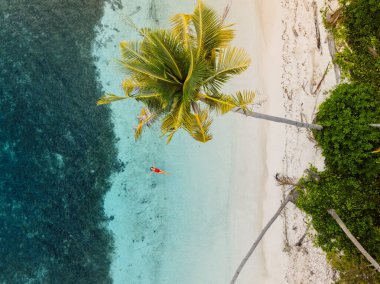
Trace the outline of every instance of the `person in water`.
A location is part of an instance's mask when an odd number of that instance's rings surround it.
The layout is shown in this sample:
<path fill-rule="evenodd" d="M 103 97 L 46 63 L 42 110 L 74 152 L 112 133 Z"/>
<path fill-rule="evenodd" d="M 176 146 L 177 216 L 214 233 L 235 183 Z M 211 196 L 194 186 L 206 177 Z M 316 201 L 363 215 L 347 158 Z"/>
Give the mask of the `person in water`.
<path fill-rule="evenodd" d="M 153 167 L 150 167 L 151 174 L 154 173 L 161 174 L 166 174 L 166 175 L 170 174 L 165 171 L 152 166 Z"/>

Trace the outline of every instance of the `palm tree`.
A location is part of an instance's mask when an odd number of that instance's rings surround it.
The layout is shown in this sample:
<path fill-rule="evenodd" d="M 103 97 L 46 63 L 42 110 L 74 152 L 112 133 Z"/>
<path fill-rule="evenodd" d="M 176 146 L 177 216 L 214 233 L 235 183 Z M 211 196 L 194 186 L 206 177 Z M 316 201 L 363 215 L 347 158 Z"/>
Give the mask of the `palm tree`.
<path fill-rule="evenodd" d="M 358 241 L 352 234 L 338 215 L 334 209 L 329 209 L 328 212 L 341 228 L 344 232 L 346 235 L 351 241 L 358 249 L 363 255 L 374 267 L 379 273 L 380 271 L 380 266 L 378 262 L 366 251 Z"/>
<path fill-rule="evenodd" d="M 236 283 L 236 281 L 243 268 L 253 253 L 259 243 L 264 236 L 267 231 L 278 217 L 279 217 L 282 211 L 286 206 L 289 202 L 291 202 L 295 203 L 298 197 L 298 193 L 297 189 L 293 186 L 288 194 L 276 212 L 267 224 L 262 230 L 257 238 L 245 256 L 240 263 L 234 274 L 230 284 L 232 284 Z"/>
<path fill-rule="evenodd" d="M 220 89 L 231 77 L 239 74 L 248 68 L 250 61 L 248 54 L 242 49 L 231 47 L 230 43 L 234 36 L 234 32 L 229 25 L 224 24 L 225 16 L 221 17 L 199 0 L 193 14 L 177 14 L 171 20 L 172 25 L 171 29 L 151 29 L 147 28 L 137 29 L 142 37 L 140 42 L 121 42 L 122 59 L 118 60 L 129 76 L 123 82 L 124 96 L 106 94 L 97 101 L 98 105 L 106 104 L 123 99 L 134 99 L 144 104 L 142 112 L 149 112 L 149 118 L 143 115 L 139 115 L 139 123 L 135 133 L 136 139 L 140 137 L 144 126 L 148 126 L 160 119 L 162 133 L 168 137 L 167 142 L 171 140 L 174 134 L 181 128 L 185 130 L 195 139 L 202 142 L 206 142 L 213 138 L 209 131 L 212 120 L 210 112 L 214 111 L 218 114 L 223 114 L 229 111 L 234 111 L 250 116 L 287 123 L 302 127 L 322 129 L 319 125 L 307 124 L 257 113 L 250 110 L 255 95 L 253 91 L 240 91 L 233 95 L 221 93 Z"/>

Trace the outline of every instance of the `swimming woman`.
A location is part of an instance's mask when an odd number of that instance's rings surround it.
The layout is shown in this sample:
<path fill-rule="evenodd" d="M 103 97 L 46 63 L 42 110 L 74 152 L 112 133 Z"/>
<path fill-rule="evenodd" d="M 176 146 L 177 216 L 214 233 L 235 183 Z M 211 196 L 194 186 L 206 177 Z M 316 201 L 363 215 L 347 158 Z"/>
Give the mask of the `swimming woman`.
<path fill-rule="evenodd" d="M 151 173 L 149 174 L 155 173 L 160 174 L 166 174 L 166 175 L 170 174 L 165 171 L 152 166 L 151 168 L 150 166 L 150 169 Z"/>

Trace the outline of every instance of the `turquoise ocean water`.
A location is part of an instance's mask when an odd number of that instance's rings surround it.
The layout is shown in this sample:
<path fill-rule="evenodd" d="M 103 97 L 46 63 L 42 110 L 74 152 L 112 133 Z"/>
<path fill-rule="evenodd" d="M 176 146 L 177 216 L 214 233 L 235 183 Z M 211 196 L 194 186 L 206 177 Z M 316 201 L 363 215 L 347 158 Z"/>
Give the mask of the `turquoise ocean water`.
<path fill-rule="evenodd" d="M 166 145 L 165 138 L 160 138 L 160 130 L 158 126 L 144 132 L 142 139 L 136 142 L 133 136 L 133 128 L 137 123 L 136 117 L 141 106 L 131 101 L 115 102 L 111 107 L 116 135 L 118 139 L 119 158 L 125 165 L 124 171 L 111 176 L 113 185 L 105 201 L 106 212 L 112 219 L 109 227 L 114 233 L 116 249 L 112 266 L 112 273 L 115 283 L 228 283 L 237 264 L 232 261 L 231 224 L 229 220 L 232 179 L 237 161 L 233 155 L 237 150 L 236 113 L 217 118 L 213 129 L 214 139 L 206 144 L 202 144 L 193 140 L 185 133 L 177 133 L 170 144 Z M 101 24 L 98 28 L 98 36 L 93 52 L 98 58 L 97 65 L 103 89 L 121 95 L 120 83 L 126 76 L 114 60 L 120 55 L 119 46 L 120 40 L 139 40 L 139 35 L 127 24 L 126 15 L 139 27 L 169 27 L 169 17 L 177 13 L 191 13 L 194 9 L 196 1 L 191 0 L 175 2 L 167 1 L 145 0 L 141 1 L 120 1 L 122 8 L 107 6 Z M 149 175 L 149 168 L 152 164 L 167 171 L 172 175 Z M 209 3 L 221 13 L 228 2 L 216 1 Z"/>
<path fill-rule="evenodd" d="M 128 284 L 227 283 L 236 265 L 232 258 L 236 240 L 231 235 L 231 191 L 236 185 L 233 178 L 237 165 L 248 163 L 237 159 L 236 153 L 239 146 L 236 115 L 231 114 L 216 119 L 213 130 L 214 140 L 206 144 L 197 143 L 183 133 L 178 133 L 167 146 L 157 126 L 147 131 L 139 142 L 134 141 L 133 128 L 137 123 L 136 117 L 140 106 L 133 102 L 120 102 L 110 106 L 98 107 L 94 104 L 104 91 L 121 93 L 120 83 L 125 76 L 115 61 L 119 55 L 118 43 L 122 40 L 138 39 L 138 34 L 126 24 L 125 16 L 130 17 L 138 26 L 167 27 L 169 17 L 176 13 L 192 13 L 196 1 L 120 0 L 0 0 L 0 252 L 0 283 L 117 283 Z M 149 175 L 149 168 L 152 164 L 169 172 L 169 176 Z M 213 0 L 212 6 L 221 13 L 227 2 Z M 259 181 L 254 174 L 243 179 Z"/>

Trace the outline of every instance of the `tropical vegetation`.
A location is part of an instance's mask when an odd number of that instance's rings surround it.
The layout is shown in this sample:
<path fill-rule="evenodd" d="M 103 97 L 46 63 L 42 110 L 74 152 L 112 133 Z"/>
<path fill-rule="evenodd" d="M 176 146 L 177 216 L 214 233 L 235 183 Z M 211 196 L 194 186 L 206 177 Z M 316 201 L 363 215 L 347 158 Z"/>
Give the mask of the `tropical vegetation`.
<path fill-rule="evenodd" d="M 328 99 L 320 105 L 315 122 L 323 126 L 323 131 L 318 132 L 314 131 L 314 136 L 325 158 L 325 171 L 319 171 L 312 166 L 299 182 L 299 197 L 296 205 L 307 214 L 315 231 L 315 244 L 325 251 L 331 264 L 339 273 L 338 283 L 380 283 L 380 274 L 361 254 L 330 215 L 327 210 L 334 209 L 354 236 L 375 260 L 380 261 L 380 157 L 379 153 L 380 131 L 376 126 L 380 120 L 380 58 L 378 54 L 380 47 L 380 6 L 378 1 L 366 0 L 357 0 L 353 1 L 341 0 L 333 21 L 326 21 L 327 26 L 334 35 L 338 50 L 336 61 L 348 83 L 340 84 L 332 91 Z"/>

